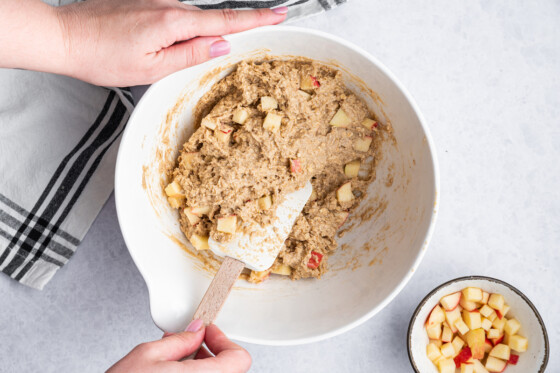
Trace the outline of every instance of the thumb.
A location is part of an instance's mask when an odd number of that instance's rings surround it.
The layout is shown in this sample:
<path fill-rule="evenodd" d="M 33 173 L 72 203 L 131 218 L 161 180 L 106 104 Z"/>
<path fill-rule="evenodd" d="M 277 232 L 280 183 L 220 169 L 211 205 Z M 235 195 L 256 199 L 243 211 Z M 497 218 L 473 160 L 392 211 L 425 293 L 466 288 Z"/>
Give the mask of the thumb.
<path fill-rule="evenodd" d="M 230 46 L 229 42 L 220 37 L 197 37 L 187 41 L 181 42 L 161 50 L 156 53 L 161 54 L 163 69 L 167 71 L 166 75 L 185 68 L 202 63 L 210 59 L 228 54 L 230 51 Z"/>
<path fill-rule="evenodd" d="M 191 354 L 197 350 L 202 343 L 205 335 L 205 329 L 202 320 L 193 320 L 187 328 L 187 331 L 170 335 L 158 341 L 152 342 L 156 354 L 160 358 L 166 361 L 177 361 Z"/>

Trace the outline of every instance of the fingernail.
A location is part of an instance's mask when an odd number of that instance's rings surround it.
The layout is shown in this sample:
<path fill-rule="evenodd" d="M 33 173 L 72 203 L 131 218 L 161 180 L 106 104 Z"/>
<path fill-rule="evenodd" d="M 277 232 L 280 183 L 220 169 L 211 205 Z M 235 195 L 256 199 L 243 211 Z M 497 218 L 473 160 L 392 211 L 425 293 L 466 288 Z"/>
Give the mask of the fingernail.
<path fill-rule="evenodd" d="M 280 7 L 272 9 L 273 12 L 277 14 L 287 14 L 288 12 L 288 7 L 282 6 L 284 7 Z"/>
<path fill-rule="evenodd" d="M 213 58 L 225 55 L 229 53 L 230 51 L 230 44 L 228 41 L 224 40 L 220 40 L 213 43 L 210 47 L 210 57 Z"/>
<path fill-rule="evenodd" d="M 203 321 L 199 319 L 198 319 L 191 321 L 191 322 L 187 327 L 185 331 L 190 332 L 195 332 L 199 331 L 203 324 Z"/>

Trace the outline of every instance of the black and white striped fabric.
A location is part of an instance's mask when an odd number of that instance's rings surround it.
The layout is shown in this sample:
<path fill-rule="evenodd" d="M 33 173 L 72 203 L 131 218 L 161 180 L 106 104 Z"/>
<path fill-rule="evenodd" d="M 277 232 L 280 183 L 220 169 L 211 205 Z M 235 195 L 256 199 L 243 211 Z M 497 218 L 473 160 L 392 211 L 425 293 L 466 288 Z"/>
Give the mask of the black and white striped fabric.
<path fill-rule="evenodd" d="M 20 70 L 0 69 L 0 271 L 23 284 L 41 290 L 54 275 L 71 257 L 113 189 L 115 161 L 120 138 L 134 105 L 130 89 L 98 87 L 64 76 Z M 282 6 L 289 6 L 288 20 L 293 20 L 328 10 L 347 0 L 194 0 L 185 2 L 204 9 L 217 8 L 271 8 Z M 71 2 L 67 0 L 48 0 L 53 5 Z"/>

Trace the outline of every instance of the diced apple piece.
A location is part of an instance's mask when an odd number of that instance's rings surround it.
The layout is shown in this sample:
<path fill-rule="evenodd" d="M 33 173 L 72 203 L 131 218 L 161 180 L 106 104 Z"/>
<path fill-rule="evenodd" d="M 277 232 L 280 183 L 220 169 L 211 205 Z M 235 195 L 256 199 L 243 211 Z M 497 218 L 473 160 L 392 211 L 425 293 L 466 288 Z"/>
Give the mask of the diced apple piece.
<path fill-rule="evenodd" d="M 182 203 L 184 202 L 185 198 L 184 196 L 178 196 L 176 197 L 168 197 L 168 201 L 171 207 L 175 209 L 178 209 L 182 207 Z"/>
<path fill-rule="evenodd" d="M 494 329 L 498 329 L 501 333 L 503 331 L 506 323 L 506 320 L 504 319 L 497 318 L 493 321 L 492 325 Z"/>
<path fill-rule="evenodd" d="M 452 358 L 445 358 L 438 361 L 439 372 L 442 373 L 455 373 L 455 364 Z"/>
<path fill-rule="evenodd" d="M 510 354 L 510 357 L 508 361 L 508 364 L 515 365 L 517 365 L 519 359 L 519 355 L 514 354 Z"/>
<path fill-rule="evenodd" d="M 280 264 L 276 265 L 275 263 L 271 269 L 271 273 L 275 274 L 288 276 L 291 275 L 292 271 L 291 267 L 285 264 Z"/>
<path fill-rule="evenodd" d="M 490 351 L 489 356 L 495 357 L 504 360 L 509 360 L 510 354 L 510 347 L 504 344 L 496 344 L 498 345 L 494 346 L 492 350 Z"/>
<path fill-rule="evenodd" d="M 184 153 L 181 157 L 181 161 L 183 166 L 184 165 L 186 167 L 191 167 L 193 163 L 194 160 L 198 154 L 198 152 L 190 152 L 188 153 Z"/>
<path fill-rule="evenodd" d="M 507 363 L 504 361 L 491 356 L 487 358 L 485 368 L 490 372 L 502 372 L 505 368 Z"/>
<path fill-rule="evenodd" d="M 338 218 L 339 216 L 340 223 L 338 227 L 338 228 L 342 227 L 348 218 L 349 214 L 349 212 L 347 211 L 342 211 L 338 213 Z"/>
<path fill-rule="evenodd" d="M 426 331 L 429 338 L 429 339 L 438 340 L 441 338 L 442 329 L 442 325 L 440 324 L 433 324 L 435 325 L 428 326 L 426 327 Z"/>
<path fill-rule="evenodd" d="M 249 116 L 249 111 L 243 108 L 239 108 L 234 112 L 232 120 L 236 123 L 243 125 L 248 118 Z"/>
<path fill-rule="evenodd" d="M 469 311 L 473 311 L 477 309 L 478 307 L 477 303 L 475 302 L 469 301 L 464 297 L 462 297 L 460 301 L 460 305 L 464 310 Z"/>
<path fill-rule="evenodd" d="M 489 373 L 488 371 L 479 360 L 473 360 L 474 372 L 477 373 Z"/>
<path fill-rule="evenodd" d="M 360 160 L 355 160 L 346 164 L 344 170 L 346 177 L 350 178 L 354 178 L 358 176 L 360 168 L 361 162 Z"/>
<path fill-rule="evenodd" d="M 215 120 L 208 117 L 202 118 L 201 125 L 212 130 L 216 129 L 218 125 L 218 124 Z"/>
<path fill-rule="evenodd" d="M 365 118 L 361 123 L 366 129 L 374 131 L 378 126 L 378 123 L 374 120 L 369 118 Z"/>
<path fill-rule="evenodd" d="M 267 278 L 268 278 L 271 272 L 271 268 L 263 271 L 251 271 L 248 281 L 252 283 L 259 283 L 263 281 Z"/>
<path fill-rule="evenodd" d="M 487 317 L 490 321 L 494 322 L 494 321 L 497 317 L 497 315 L 495 311 L 494 311 Z"/>
<path fill-rule="evenodd" d="M 196 250 L 200 251 L 204 250 L 208 250 L 209 247 L 208 242 L 209 237 L 196 234 L 193 234 L 190 238 L 189 240 Z"/>
<path fill-rule="evenodd" d="M 505 334 L 503 334 L 499 337 L 491 340 L 494 346 L 495 345 L 502 343 L 504 339 Z"/>
<path fill-rule="evenodd" d="M 217 221 L 217 230 L 221 232 L 232 234 L 236 233 L 237 222 L 237 218 L 234 214 L 229 216 L 220 218 Z"/>
<path fill-rule="evenodd" d="M 493 311 L 494 313 L 494 310 L 488 306 L 487 305 L 483 305 L 479 310 L 480 314 L 486 318 L 491 315 Z"/>
<path fill-rule="evenodd" d="M 211 207 L 209 206 L 194 206 L 196 207 L 191 207 L 191 212 L 196 215 L 207 215 L 210 213 L 211 209 Z"/>
<path fill-rule="evenodd" d="M 442 345 L 440 350 L 441 350 L 442 355 L 446 357 L 452 357 L 455 353 L 455 351 L 453 345 L 450 343 L 446 343 Z"/>
<path fill-rule="evenodd" d="M 320 87 L 320 83 L 319 82 L 314 76 L 309 75 L 302 77 L 302 78 L 300 82 L 300 89 L 303 90 L 308 91 L 313 90 L 316 88 Z"/>
<path fill-rule="evenodd" d="M 469 328 L 462 319 L 460 319 L 456 321 L 454 325 L 461 334 L 463 335 L 467 334 L 470 329 Z"/>
<path fill-rule="evenodd" d="M 192 226 L 196 225 L 201 220 L 200 217 L 192 213 L 189 208 L 185 208 L 183 211 L 187 218 L 187 219 Z"/>
<path fill-rule="evenodd" d="M 462 363 L 460 366 L 460 373 L 474 373 L 474 365 L 472 364 L 468 364 Z"/>
<path fill-rule="evenodd" d="M 373 139 L 369 136 L 365 136 L 362 138 L 356 139 L 353 145 L 353 148 L 357 151 L 363 152 L 367 152 L 368 151 Z"/>
<path fill-rule="evenodd" d="M 489 293 L 484 291 L 482 291 L 482 298 L 480 302 L 478 302 L 484 305 L 487 304 L 489 297 Z"/>
<path fill-rule="evenodd" d="M 184 194 L 180 185 L 175 181 L 174 181 L 167 185 L 165 189 L 165 193 L 166 193 L 168 197 L 182 197 Z"/>
<path fill-rule="evenodd" d="M 458 336 L 455 336 L 455 337 L 451 343 L 453 346 L 455 350 L 455 354 L 458 354 L 461 350 L 463 347 L 465 342 Z"/>
<path fill-rule="evenodd" d="M 331 120 L 330 125 L 334 127 L 344 127 L 342 128 L 348 127 L 351 123 L 352 121 L 342 109 L 339 109 Z"/>
<path fill-rule="evenodd" d="M 482 300 L 482 291 L 480 288 L 472 287 L 467 287 L 462 290 L 463 297 L 468 301 L 473 302 L 478 302 Z"/>
<path fill-rule="evenodd" d="M 434 361 L 441 357 L 442 355 L 438 346 L 434 343 L 429 343 L 427 346 L 427 354 L 428 358 L 432 361 Z"/>
<path fill-rule="evenodd" d="M 504 304 L 504 306 L 501 311 L 502 317 L 505 317 L 509 311 L 510 310 L 510 306 L 506 304 Z"/>
<path fill-rule="evenodd" d="M 457 333 L 457 328 L 455 325 L 456 321 L 461 319 L 461 313 L 459 309 L 460 308 L 456 308 L 451 311 L 446 311 L 445 314 L 446 321 L 453 333 Z"/>
<path fill-rule="evenodd" d="M 272 113 L 268 113 L 264 120 L 263 125 L 264 128 L 271 132 L 275 132 L 280 128 L 281 124 L 282 116 Z"/>
<path fill-rule="evenodd" d="M 513 318 L 508 320 L 507 321 L 504 327 L 504 332 L 509 335 L 514 335 L 518 332 L 521 327 L 521 325 L 518 320 L 517 320 Z"/>
<path fill-rule="evenodd" d="M 349 202 L 353 200 L 354 198 L 354 194 L 353 196 L 351 182 L 347 182 L 340 187 L 338 189 L 336 193 L 337 193 L 337 199 L 340 203 Z M 440 322 L 443 322 L 445 318 L 443 312 L 440 307 L 441 312 L 441 316 L 442 318 Z"/>
<path fill-rule="evenodd" d="M 501 311 L 505 303 L 504 298 L 501 294 L 494 293 L 489 296 L 488 305 L 494 309 L 495 310 Z"/>
<path fill-rule="evenodd" d="M 263 111 L 268 111 L 273 110 L 278 108 L 278 104 L 277 100 L 272 97 L 268 96 L 264 96 L 262 97 L 261 98 L 261 107 Z"/>
<path fill-rule="evenodd" d="M 461 292 L 457 292 L 445 296 L 440 299 L 440 303 L 445 310 L 448 311 L 453 311 L 458 305 L 460 301 L 461 297 Z"/>
<path fill-rule="evenodd" d="M 488 339 L 494 339 L 499 338 L 502 334 L 502 332 L 500 330 L 496 329 L 491 329 L 487 331 L 487 335 Z"/>
<path fill-rule="evenodd" d="M 485 353 L 489 353 L 492 349 L 494 345 L 492 343 L 490 340 L 486 339 L 485 342 L 485 347 L 484 351 Z"/>
<path fill-rule="evenodd" d="M 457 354 L 454 359 L 455 364 L 458 366 L 463 363 L 467 363 L 471 360 L 472 356 L 472 353 L 469 347 L 464 347 L 464 348 L 460 350 Z"/>
<path fill-rule="evenodd" d="M 258 199 L 258 205 L 261 210 L 268 210 L 272 205 L 272 199 L 270 195 L 266 196 L 265 196 Z"/>
<path fill-rule="evenodd" d="M 441 338 L 442 342 L 446 343 L 450 343 L 451 342 L 453 337 L 453 333 L 450 328 L 446 325 L 444 324 Z"/>
<path fill-rule="evenodd" d="M 441 348 L 442 344 L 443 344 L 441 340 L 434 340 L 430 339 L 429 341 L 434 344 L 439 348 L 437 349 Z"/>
<path fill-rule="evenodd" d="M 484 357 L 485 335 L 485 331 L 481 328 L 470 330 L 466 336 L 467 340 L 467 344 L 471 350 L 473 359 L 481 359 Z"/>
<path fill-rule="evenodd" d="M 311 99 L 311 95 L 308 93 L 302 90 L 298 90 L 297 92 L 303 100 L 307 101 Z"/>
<path fill-rule="evenodd" d="M 290 171 L 295 174 L 298 174 L 303 172 L 303 167 L 302 169 L 301 161 L 298 159 L 290 159 Z"/>
<path fill-rule="evenodd" d="M 464 310 L 463 309 L 462 315 L 463 319 L 470 330 L 481 328 L 481 316 L 479 312 L 471 311 L 471 312 Z"/>
<path fill-rule="evenodd" d="M 482 320 L 481 327 L 486 331 L 490 330 L 492 326 L 492 322 L 488 319 L 487 318 L 483 318 Z"/>
<path fill-rule="evenodd" d="M 233 130 L 234 129 L 230 127 L 225 125 L 223 125 L 215 130 L 214 129 L 214 134 L 217 139 L 221 142 L 225 144 L 229 143 Z"/>
<path fill-rule="evenodd" d="M 509 347 L 513 350 L 517 352 L 524 352 L 527 350 L 528 346 L 528 342 L 527 338 L 522 337 L 518 335 L 513 335 L 509 337 Z"/>
<path fill-rule="evenodd" d="M 510 336 L 507 334 L 503 334 L 502 337 L 503 337 L 501 343 L 503 343 L 507 345 L 509 345 L 509 340 Z"/>

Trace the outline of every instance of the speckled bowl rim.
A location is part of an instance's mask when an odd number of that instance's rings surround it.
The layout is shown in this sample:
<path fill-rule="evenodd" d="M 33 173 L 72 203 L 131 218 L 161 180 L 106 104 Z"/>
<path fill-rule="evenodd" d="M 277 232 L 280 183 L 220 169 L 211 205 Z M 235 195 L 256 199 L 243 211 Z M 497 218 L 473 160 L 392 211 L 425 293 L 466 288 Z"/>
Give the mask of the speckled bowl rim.
<path fill-rule="evenodd" d="M 473 275 L 471 276 L 466 276 L 453 279 L 440 285 L 435 288 L 425 296 L 415 310 L 410 321 L 407 332 L 407 349 L 409 360 L 413 368 L 416 373 L 421 373 L 416 364 L 411 351 L 411 340 L 412 328 L 420 311 L 426 304 L 429 298 L 441 289 L 456 282 L 474 280 L 481 280 L 498 283 L 507 287 L 522 298 L 528 305 L 536 316 L 541 328 L 544 337 L 545 345 L 544 358 L 538 373 L 544 373 L 548 363 L 549 357 L 549 343 L 548 334 L 544 322 L 537 309 L 529 299 L 518 289 L 510 284 L 498 279 L 485 276 Z"/>

